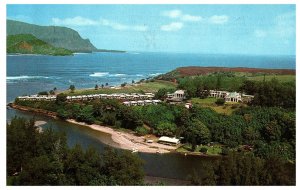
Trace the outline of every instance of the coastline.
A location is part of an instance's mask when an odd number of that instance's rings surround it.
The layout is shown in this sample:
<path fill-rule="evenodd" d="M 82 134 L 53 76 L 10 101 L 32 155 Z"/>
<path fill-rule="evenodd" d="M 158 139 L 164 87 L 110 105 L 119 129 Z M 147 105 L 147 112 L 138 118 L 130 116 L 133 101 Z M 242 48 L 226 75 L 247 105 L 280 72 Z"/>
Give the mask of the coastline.
<path fill-rule="evenodd" d="M 89 124 L 82 122 L 78 122 L 73 119 L 68 119 L 64 121 L 74 124 L 79 125 L 86 127 L 90 127 L 88 128 L 111 135 L 111 138 L 114 143 L 112 143 L 101 141 L 103 143 L 113 147 L 128 150 L 137 150 L 138 152 L 149 153 L 169 153 L 176 150 L 179 147 L 175 146 L 171 146 L 162 144 L 156 142 L 150 143 L 145 142 L 145 136 L 138 136 L 132 133 L 122 132 L 124 131 L 118 131 L 110 127 L 94 124 Z M 17 105 L 13 103 L 9 103 L 8 106 L 14 109 L 20 110 L 23 111 L 27 111 L 37 113 L 51 117 L 55 119 L 58 119 L 56 113 L 40 109 L 37 109 L 23 106 Z"/>
<path fill-rule="evenodd" d="M 87 124 L 83 122 L 78 122 L 73 119 L 67 119 L 66 121 L 74 124 L 88 127 L 94 130 L 109 134 L 111 135 L 111 137 L 112 141 L 119 145 L 115 146 L 110 144 L 110 146 L 117 148 L 129 150 L 138 150 L 139 152 L 148 153 L 160 153 L 168 153 L 172 151 L 175 151 L 177 147 L 176 146 L 172 146 L 161 144 L 154 142 L 150 144 L 146 142 L 145 141 L 145 137 L 143 136 L 138 136 L 132 133 L 122 132 L 124 131 L 118 131 L 110 127 L 94 124 Z"/>

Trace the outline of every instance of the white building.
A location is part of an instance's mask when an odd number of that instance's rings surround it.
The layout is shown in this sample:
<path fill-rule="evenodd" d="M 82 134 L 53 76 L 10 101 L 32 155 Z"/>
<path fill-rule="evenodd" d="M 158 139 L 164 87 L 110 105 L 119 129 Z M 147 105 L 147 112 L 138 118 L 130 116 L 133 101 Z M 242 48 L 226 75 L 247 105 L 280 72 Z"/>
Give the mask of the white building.
<path fill-rule="evenodd" d="M 166 136 L 163 136 L 159 138 L 158 142 L 160 143 L 174 145 L 178 145 L 180 142 L 180 140 L 174 137 L 175 138 L 171 138 Z"/>
<path fill-rule="evenodd" d="M 211 97 L 220 98 L 224 98 L 231 92 L 226 91 L 222 91 L 210 90 L 210 94 L 208 95 Z"/>
<path fill-rule="evenodd" d="M 236 92 L 230 92 L 227 96 L 226 94 L 225 101 L 228 102 L 241 102 L 242 100 L 241 94 Z"/>
<path fill-rule="evenodd" d="M 185 91 L 183 90 L 178 90 L 173 93 L 169 93 L 167 94 L 167 98 L 172 101 L 181 101 L 185 99 Z"/>

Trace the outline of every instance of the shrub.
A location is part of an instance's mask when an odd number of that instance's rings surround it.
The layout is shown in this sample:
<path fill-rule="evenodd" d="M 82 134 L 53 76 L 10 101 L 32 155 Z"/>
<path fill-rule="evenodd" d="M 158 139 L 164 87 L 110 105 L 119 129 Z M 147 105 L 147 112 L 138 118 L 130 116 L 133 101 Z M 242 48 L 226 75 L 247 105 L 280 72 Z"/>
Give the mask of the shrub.
<path fill-rule="evenodd" d="M 221 154 L 224 155 L 228 155 L 229 153 L 229 149 L 226 147 L 222 147 L 222 149 Z"/>
<path fill-rule="evenodd" d="M 55 91 L 54 90 L 50 90 L 49 93 L 51 95 L 55 95 Z"/>
<path fill-rule="evenodd" d="M 75 91 L 75 86 L 74 85 L 70 85 L 69 89 L 70 89 L 72 93 Z"/>
<path fill-rule="evenodd" d="M 56 103 L 60 104 L 61 103 L 66 101 L 67 99 L 67 95 L 63 93 L 59 94 L 58 94 L 56 98 Z"/>
<path fill-rule="evenodd" d="M 208 149 L 204 147 L 203 146 L 200 150 L 201 153 L 207 153 Z"/>
<path fill-rule="evenodd" d="M 224 105 L 225 101 L 225 99 L 220 98 L 222 99 L 217 99 L 215 103 L 219 106 L 222 105 Z"/>
<path fill-rule="evenodd" d="M 121 84 L 121 87 L 124 87 L 128 84 L 125 82 Z"/>
<path fill-rule="evenodd" d="M 233 109 L 234 109 L 238 108 L 238 105 L 235 104 L 230 107 Z"/>
<path fill-rule="evenodd" d="M 136 134 L 143 136 L 141 135 L 145 135 L 149 133 L 149 130 L 144 127 L 138 127 L 134 130 L 138 133 Z"/>

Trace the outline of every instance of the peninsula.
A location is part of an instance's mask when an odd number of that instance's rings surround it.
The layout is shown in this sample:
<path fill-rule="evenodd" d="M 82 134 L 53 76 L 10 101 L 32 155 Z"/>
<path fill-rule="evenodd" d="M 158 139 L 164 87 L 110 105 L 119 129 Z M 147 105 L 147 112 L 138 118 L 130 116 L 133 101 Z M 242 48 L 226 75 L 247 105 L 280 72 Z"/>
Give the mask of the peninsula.
<path fill-rule="evenodd" d="M 175 151 L 191 154 L 206 155 L 221 155 L 227 152 L 240 150 L 253 152 L 262 151 L 263 146 L 254 141 L 251 136 L 243 137 L 243 134 L 250 134 L 250 128 L 260 134 L 260 140 L 271 149 L 287 145 L 283 142 L 278 144 L 273 141 L 268 140 L 269 136 L 264 136 L 268 133 L 265 128 L 272 124 L 273 120 L 270 120 L 270 114 L 289 115 L 289 117 L 277 117 L 272 119 L 284 118 L 290 121 L 289 127 L 294 128 L 295 84 L 295 72 L 291 70 L 271 70 L 247 68 L 242 69 L 252 72 L 233 71 L 236 69 L 227 68 L 220 72 L 218 67 L 208 73 L 186 76 L 177 75 L 171 79 L 169 73 L 159 76 L 155 79 L 142 80 L 132 84 L 125 84 L 119 87 L 96 86 L 95 89 L 80 89 L 76 90 L 74 86 L 64 92 L 50 92 L 55 95 L 39 95 L 18 97 L 11 106 L 15 108 L 49 114 L 70 122 L 89 127 L 96 130 L 111 134 L 113 142 L 112 146 L 125 149 L 151 153 L 159 152 L 163 153 Z M 181 139 L 181 146 L 167 145 L 158 144 L 160 136 L 176 137 Z M 293 149 L 289 149 L 287 155 L 276 155 L 287 160 L 294 162 Z M 272 93 L 274 88 L 280 93 L 273 97 Z M 293 143 L 293 138 L 289 135 L 289 142 Z M 170 73 L 182 70 L 181 67 Z M 199 67 L 198 71 L 208 69 Z M 236 133 L 237 126 L 240 132 Z M 287 129 L 286 124 L 282 130 Z M 185 130 L 180 132 L 181 127 Z M 281 139 L 287 138 L 282 135 Z M 230 135 L 225 137 L 224 133 Z M 266 117 L 261 117 L 262 113 Z"/>

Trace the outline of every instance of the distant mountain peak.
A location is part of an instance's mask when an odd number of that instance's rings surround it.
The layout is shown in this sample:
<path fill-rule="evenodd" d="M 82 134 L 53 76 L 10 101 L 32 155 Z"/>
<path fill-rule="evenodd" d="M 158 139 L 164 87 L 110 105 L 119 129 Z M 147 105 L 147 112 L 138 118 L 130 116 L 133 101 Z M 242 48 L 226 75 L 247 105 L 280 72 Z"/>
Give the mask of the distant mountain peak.
<path fill-rule="evenodd" d="M 50 44 L 53 46 L 70 50 L 74 52 L 90 52 L 97 51 L 97 48 L 91 43 L 89 39 L 83 39 L 78 32 L 70 28 L 65 27 L 61 26 L 42 26 L 34 24 L 31 24 L 19 21 L 11 20 L 7 20 L 7 35 L 26 34 L 31 34 L 37 38 Z"/>

